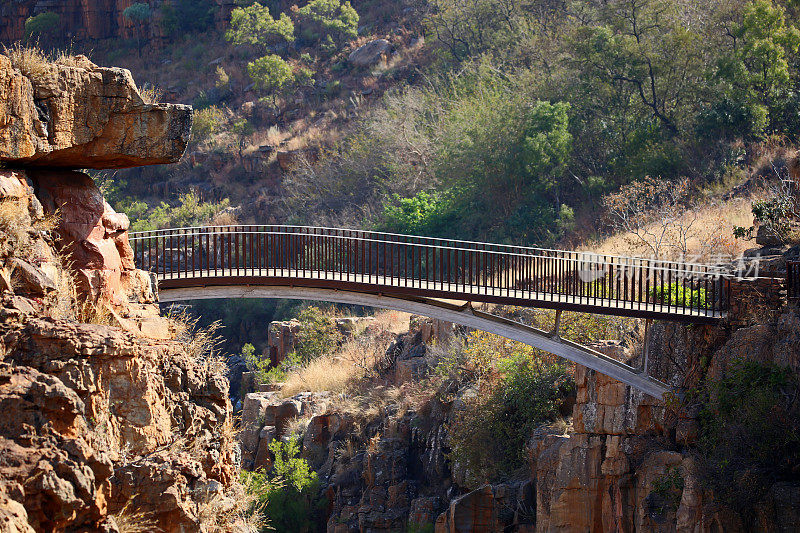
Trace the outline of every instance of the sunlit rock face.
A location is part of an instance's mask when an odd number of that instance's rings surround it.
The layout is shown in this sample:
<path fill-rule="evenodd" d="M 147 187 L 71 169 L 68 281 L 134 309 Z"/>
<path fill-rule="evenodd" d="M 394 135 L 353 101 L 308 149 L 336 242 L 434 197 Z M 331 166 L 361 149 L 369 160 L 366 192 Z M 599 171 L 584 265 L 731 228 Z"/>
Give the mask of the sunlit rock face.
<path fill-rule="evenodd" d="M 191 132 L 192 107 L 175 104 L 149 104 L 144 102 L 129 71 L 124 69 L 98 67 L 83 56 L 78 56 L 67 65 L 45 64 L 24 67 L 25 72 L 15 69 L 8 57 L 0 56 L 0 161 L 16 165 L 67 168 L 115 169 L 177 162 L 184 153 Z"/>

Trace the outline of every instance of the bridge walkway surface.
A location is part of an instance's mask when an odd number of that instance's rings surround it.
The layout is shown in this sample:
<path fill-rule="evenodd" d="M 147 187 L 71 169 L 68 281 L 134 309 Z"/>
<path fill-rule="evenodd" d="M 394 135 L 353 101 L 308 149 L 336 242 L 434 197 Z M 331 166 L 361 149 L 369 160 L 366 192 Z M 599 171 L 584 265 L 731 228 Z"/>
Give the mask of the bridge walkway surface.
<path fill-rule="evenodd" d="M 627 383 L 641 391 L 660 397 L 669 387 L 646 375 L 646 369 L 635 369 L 588 348 L 560 338 L 557 331 L 545 332 L 472 309 L 471 301 L 693 323 L 712 323 L 724 318 L 728 307 L 727 281 L 721 267 L 658 260 L 383 233 L 345 229 L 290 226 L 223 226 L 167 229 L 131 234 L 137 267 L 151 271 L 157 280 L 161 302 L 226 297 L 292 298 L 322 300 L 402 310 L 448 320 L 524 342 L 579 363 Z M 466 301 L 461 307 L 441 300 Z"/>

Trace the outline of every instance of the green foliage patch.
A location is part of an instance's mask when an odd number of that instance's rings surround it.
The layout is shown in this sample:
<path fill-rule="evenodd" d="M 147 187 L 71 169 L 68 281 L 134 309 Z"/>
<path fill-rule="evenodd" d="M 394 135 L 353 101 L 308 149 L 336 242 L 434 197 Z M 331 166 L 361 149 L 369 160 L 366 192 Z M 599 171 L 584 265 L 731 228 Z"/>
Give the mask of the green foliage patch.
<path fill-rule="evenodd" d="M 54 36 L 59 31 L 60 27 L 61 18 L 59 14 L 52 12 L 44 12 L 37 15 L 30 17 L 26 20 L 24 25 L 26 42 L 41 40 L 45 40 Z"/>
<path fill-rule="evenodd" d="M 686 287 L 679 283 L 672 283 L 667 285 L 655 287 L 650 290 L 649 296 L 656 301 L 664 304 L 704 309 L 711 303 L 706 300 L 706 290 L 703 288 L 694 289 Z"/>
<path fill-rule="evenodd" d="M 294 436 L 287 442 L 273 440 L 268 446 L 274 457 L 272 472 L 266 473 L 262 471 L 250 472 L 242 471 L 240 477 L 247 492 L 256 497 L 255 507 L 263 510 L 269 522 L 269 527 L 262 530 L 291 533 L 311 530 L 321 509 L 322 502 L 319 497 L 319 481 L 316 473 L 312 471 L 306 460 L 300 457 L 300 442 Z"/>
<path fill-rule="evenodd" d="M 158 229 L 193 226 L 207 224 L 218 214 L 229 207 L 230 203 L 228 199 L 217 202 L 205 202 L 197 192 L 192 191 L 180 194 L 176 206 L 163 202 L 151 209 L 146 202 L 137 200 L 120 202 L 121 210 L 125 212 L 131 220 L 130 231 L 134 232 Z"/>
<path fill-rule="evenodd" d="M 746 515 L 754 512 L 754 508 L 775 481 L 800 479 L 800 388 L 796 376 L 787 368 L 750 361 L 739 360 L 731 363 L 724 377 L 707 385 L 700 399 L 705 404 L 700 416 L 701 428 L 698 446 L 703 462 L 705 482 L 720 499 Z"/>
<path fill-rule="evenodd" d="M 478 332 L 472 335 L 463 353 L 465 358 L 461 364 L 471 368 L 471 372 L 483 377 L 478 383 L 476 394 L 462 398 L 463 406 L 455 410 L 448 427 L 450 447 L 449 460 L 464 471 L 465 481 L 470 488 L 511 475 L 524 465 L 526 445 L 536 427 L 559 417 L 559 409 L 564 399 L 575 387 L 567 365 L 560 360 L 542 357 L 532 348 L 524 344 L 497 338 L 489 334 Z M 453 362 L 451 357 L 445 359 L 445 364 L 452 367 Z"/>

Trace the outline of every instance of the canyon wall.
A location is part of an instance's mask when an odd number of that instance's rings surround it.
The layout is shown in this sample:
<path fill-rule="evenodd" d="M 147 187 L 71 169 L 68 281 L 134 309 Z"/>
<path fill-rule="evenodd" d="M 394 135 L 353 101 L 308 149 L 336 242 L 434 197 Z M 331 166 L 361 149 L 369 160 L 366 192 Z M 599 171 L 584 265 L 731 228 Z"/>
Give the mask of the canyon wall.
<path fill-rule="evenodd" d="M 137 30 L 132 23 L 124 18 L 123 13 L 125 9 L 136 2 L 129 0 L 13 0 L 0 4 L 0 43 L 10 44 L 25 37 L 25 21 L 30 17 L 46 12 L 59 14 L 63 28 L 63 38 L 65 42 L 72 41 L 78 43 L 94 40 L 117 38 L 135 38 Z M 156 43 L 166 37 L 160 23 L 158 8 L 164 4 L 170 4 L 169 0 L 144 0 L 153 9 L 155 16 L 144 28 L 144 37 Z M 230 12 L 236 5 L 233 0 L 213 0 L 216 5 L 215 18 L 218 26 L 222 27 L 229 20 Z"/>
<path fill-rule="evenodd" d="M 205 346 L 194 343 L 190 325 L 160 316 L 148 274 L 134 268 L 126 215 L 114 212 L 90 176 L 73 168 L 110 168 L 177 161 L 184 152 L 191 124 L 191 109 L 183 106 L 144 104 L 127 70 L 101 69 L 79 56 L 62 65 L 26 63 L 0 56 L 0 162 L 0 266 L 0 532 L 43 531 L 119 531 L 137 527 L 168 532 L 199 531 L 203 523 L 230 530 L 242 495 L 237 492 L 234 432 L 225 367 Z"/>
<path fill-rule="evenodd" d="M 409 334 L 401 334 L 390 346 L 378 389 L 388 383 L 399 388 L 400 400 L 394 402 L 376 397 L 355 410 L 330 393 L 304 393 L 285 399 L 277 392 L 244 392 L 240 440 L 244 469 L 271 468 L 270 442 L 295 434 L 302 439 L 303 455 L 319 474 L 328 506 L 327 523 L 318 527 L 331 533 L 412 531 L 458 532 L 637 532 L 792 531 L 800 521 L 800 485 L 777 480 L 756 500 L 750 513 L 728 503 L 710 488 L 698 449 L 701 405 L 675 396 L 662 402 L 578 364 L 575 369 L 576 392 L 569 425 L 545 424 L 534 432 L 527 445 L 527 468 L 505 481 L 470 488 L 467 472 L 450 457 L 448 424 L 476 389 L 463 385 L 457 390 L 422 392 L 417 384 L 434 370 L 440 353 L 430 341 L 442 342 L 430 321 L 412 320 Z M 800 311 L 784 303 L 765 317 L 738 315 L 721 324 L 704 326 L 657 322 L 652 325 L 647 349 L 651 374 L 683 391 L 700 386 L 701 378 L 713 381 L 724 377 L 733 361 L 750 360 L 800 370 Z M 642 343 L 631 341 L 603 341 L 591 347 L 635 367 L 642 366 Z M 298 418 L 309 421 L 303 430 L 294 429 Z M 403 399 L 406 394 L 426 397 L 422 402 Z M 751 307 L 758 307 L 757 297 L 750 295 Z"/>

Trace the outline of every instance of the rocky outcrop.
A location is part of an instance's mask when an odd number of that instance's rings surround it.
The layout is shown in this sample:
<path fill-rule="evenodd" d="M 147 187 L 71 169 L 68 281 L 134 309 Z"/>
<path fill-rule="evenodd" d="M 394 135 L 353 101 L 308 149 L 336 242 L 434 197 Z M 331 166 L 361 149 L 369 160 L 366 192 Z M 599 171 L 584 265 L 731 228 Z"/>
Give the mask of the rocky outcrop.
<path fill-rule="evenodd" d="M 387 56 L 391 49 L 391 43 L 385 39 L 377 39 L 359 47 L 349 54 L 348 61 L 355 66 L 360 67 L 370 67 L 385 61 Z"/>
<path fill-rule="evenodd" d="M 7 496 L 25 507 L 25 520 L 36 530 L 57 530 L 99 526 L 128 505 L 147 510 L 163 531 L 182 531 L 196 523 L 202 502 L 194 501 L 194 492 L 215 482 L 221 493 L 234 477 L 231 434 L 220 430 L 232 422 L 225 378 L 187 356 L 181 343 L 170 341 L 156 342 L 135 338 L 116 328 L 48 319 L 30 318 L 0 326 L 5 352 L 0 360 L 0 454 L 4 459 L 0 474 Z M 187 442 L 186 449 L 204 449 L 204 454 L 164 454 L 178 435 Z M 159 470 L 158 483 L 150 475 Z M 171 494 L 174 500 L 164 499 L 163 494 Z"/>
<path fill-rule="evenodd" d="M 136 276 L 133 251 L 128 240 L 129 219 L 126 215 L 115 212 L 104 199 L 102 193 L 92 179 L 84 173 L 47 170 L 29 170 L 28 174 L 35 186 L 37 195 L 41 199 L 45 212 L 58 215 L 59 222 L 58 231 L 63 252 L 69 256 L 81 290 L 92 301 L 104 301 L 121 307 L 127 302 L 131 292 L 130 286 Z"/>
<path fill-rule="evenodd" d="M 0 531 L 136 531 L 190 532 L 216 525 L 220 531 L 233 531 L 242 499 L 237 493 L 233 423 L 224 363 L 215 359 L 206 347 L 192 344 L 191 332 L 159 315 L 147 273 L 135 270 L 126 216 L 112 210 L 89 175 L 53 167 L 107 167 L 173 161 L 184 149 L 191 116 L 190 108 L 144 105 L 127 71 L 98 68 L 80 57 L 76 66 L 38 65 L 36 76 L 11 69 L 8 59 L 0 58 L 0 106 L 0 159 L 27 167 L 0 170 L 0 475 Z"/>
<path fill-rule="evenodd" d="M 271 366 L 277 366 L 290 353 L 295 350 L 298 341 L 298 337 L 300 330 L 300 322 L 296 320 L 288 321 L 275 321 L 270 323 L 268 327 L 268 354 Z"/>
<path fill-rule="evenodd" d="M 17 165 L 70 168 L 89 168 L 106 169 L 178 162 L 183 154 L 189 139 L 192 113 L 191 107 L 172 104 L 149 104 L 144 102 L 129 72 L 123 69 L 98 67 L 83 56 L 77 56 L 67 65 L 28 61 L 13 65 L 9 58 L 0 55 L 0 108 L 0 161 Z"/>

